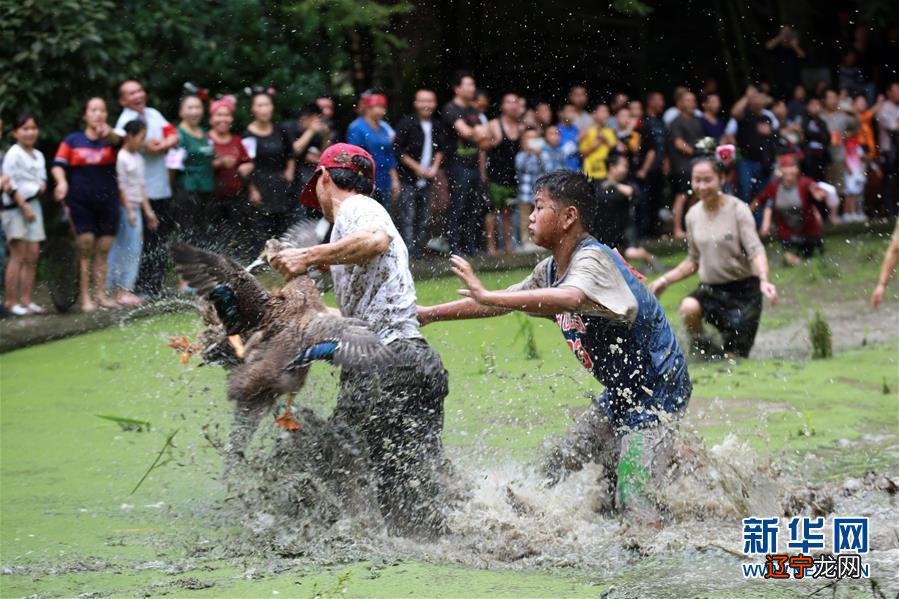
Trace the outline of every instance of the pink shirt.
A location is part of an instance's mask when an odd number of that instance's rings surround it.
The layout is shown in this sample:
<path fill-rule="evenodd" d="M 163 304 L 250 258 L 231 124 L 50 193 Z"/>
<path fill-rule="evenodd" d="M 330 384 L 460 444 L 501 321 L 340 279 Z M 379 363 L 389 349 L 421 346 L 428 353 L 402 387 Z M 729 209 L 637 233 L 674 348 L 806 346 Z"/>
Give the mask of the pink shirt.
<path fill-rule="evenodd" d="M 143 157 L 138 153 L 133 153 L 122 147 L 117 156 L 116 170 L 119 190 L 131 204 L 140 204 L 143 200 L 145 196 L 145 163 Z"/>

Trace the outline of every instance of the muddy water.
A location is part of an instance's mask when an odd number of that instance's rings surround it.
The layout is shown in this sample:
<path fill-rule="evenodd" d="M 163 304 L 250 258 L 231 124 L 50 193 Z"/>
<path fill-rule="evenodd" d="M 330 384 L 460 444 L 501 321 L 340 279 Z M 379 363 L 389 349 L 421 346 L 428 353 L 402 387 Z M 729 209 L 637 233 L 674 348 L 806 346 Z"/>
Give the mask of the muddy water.
<path fill-rule="evenodd" d="M 818 484 L 804 483 L 798 464 L 755 453 L 748 444 L 732 436 L 709 448 L 699 439 L 683 433 L 664 484 L 656 492 L 671 510 L 671 523 L 661 529 L 638 526 L 609 512 L 610 499 L 602 491 L 600 467 L 589 466 L 548 489 L 531 465 L 511 462 L 496 463 L 482 458 L 490 452 L 451 453 L 455 473 L 448 480 L 444 507 L 452 533 L 433 542 L 386 537 L 364 462 L 342 453 L 341 443 L 311 411 L 297 414 L 305 426 L 301 435 L 282 434 L 272 447 L 251 458 L 234 482 L 225 515 L 243 523 L 233 545 L 235 554 L 301 557 L 304 562 L 326 564 L 372 559 L 384 564 L 405 559 L 457 564 L 482 569 L 520 571 L 567 568 L 601 582 L 616 581 L 606 596 L 688 596 L 700 591 L 714 595 L 773 590 L 768 582 L 742 580 L 740 563 L 753 561 L 742 556 L 741 518 L 748 516 L 851 515 L 870 517 L 872 551 L 867 558 L 878 589 L 890 596 L 899 592 L 899 537 L 896 530 L 899 514 L 896 498 L 897 472 Z M 828 581 L 792 582 L 779 590 L 807 594 L 823 587 Z M 871 582 L 841 583 L 834 588 L 867 592 Z M 335 473 L 334 463 L 343 464 Z"/>

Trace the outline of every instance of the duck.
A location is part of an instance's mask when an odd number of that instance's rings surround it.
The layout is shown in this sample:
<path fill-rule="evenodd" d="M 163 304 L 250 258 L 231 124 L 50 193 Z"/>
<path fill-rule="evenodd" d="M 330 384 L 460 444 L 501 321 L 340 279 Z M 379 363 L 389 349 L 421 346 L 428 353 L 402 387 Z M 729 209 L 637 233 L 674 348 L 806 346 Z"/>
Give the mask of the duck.
<path fill-rule="evenodd" d="M 201 334 L 201 341 L 192 344 L 184 338 L 172 343 L 185 352 L 217 355 L 228 370 L 227 397 L 234 404 L 233 423 L 227 446 L 227 456 L 233 459 L 241 456 L 264 415 L 271 410 L 279 396 L 288 395 L 286 411 L 274 421 L 280 428 L 295 432 L 301 428 L 291 412 L 294 396 L 304 386 L 311 363 L 324 360 L 339 368 L 374 372 L 392 364 L 393 354 L 363 320 L 344 317 L 324 305 L 315 281 L 307 274 L 295 276 L 277 291 L 268 292 L 251 272 L 229 257 L 181 242 L 171 245 L 171 253 L 179 275 L 206 305 L 200 309 L 204 319 L 213 325 Z M 286 246 L 295 246 L 293 242 L 272 239 L 267 242 L 263 253 L 267 261 Z"/>

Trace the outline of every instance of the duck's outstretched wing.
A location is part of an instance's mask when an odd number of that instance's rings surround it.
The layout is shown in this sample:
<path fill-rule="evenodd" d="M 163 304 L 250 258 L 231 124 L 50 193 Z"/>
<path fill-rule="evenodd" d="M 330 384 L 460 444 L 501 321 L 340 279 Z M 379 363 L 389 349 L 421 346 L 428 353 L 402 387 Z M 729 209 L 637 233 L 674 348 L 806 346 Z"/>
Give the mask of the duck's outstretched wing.
<path fill-rule="evenodd" d="M 303 367 L 315 360 L 328 360 L 338 367 L 362 370 L 375 370 L 387 367 L 395 361 L 394 355 L 362 321 L 344 318 L 335 315 L 320 313 L 304 329 L 304 333 L 295 345 L 297 349 L 296 355 L 284 369 L 289 370 Z"/>
<path fill-rule="evenodd" d="M 304 248 L 313 246 L 322 243 L 322 238 L 319 233 L 317 221 L 305 217 L 289 227 L 278 240 L 282 248 Z"/>
<path fill-rule="evenodd" d="M 327 224 L 324 220 L 316 221 L 308 218 L 304 218 L 292 225 L 278 240 L 280 248 L 304 248 L 323 243 L 328 227 L 322 227 L 322 223 Z M 317 268 L 313 267 L 307 273 L 314 281 L 319 292 L 323 293 L 331 288 L 333 285 L 329 272 L 323 272 Z"/>
<path fill-rule="evenodd" d="M 252 275 L 247 272 L 239 263 L 227 257 L 183 243 L 174 243 L 170 251 L 176 264 L 176 270 L 188 285 L 194 288 L 199 296 L 211 302 L 225 328 L 228 335 L 239 334 L 256 326 L 262 317 L 269 294 Z"/>

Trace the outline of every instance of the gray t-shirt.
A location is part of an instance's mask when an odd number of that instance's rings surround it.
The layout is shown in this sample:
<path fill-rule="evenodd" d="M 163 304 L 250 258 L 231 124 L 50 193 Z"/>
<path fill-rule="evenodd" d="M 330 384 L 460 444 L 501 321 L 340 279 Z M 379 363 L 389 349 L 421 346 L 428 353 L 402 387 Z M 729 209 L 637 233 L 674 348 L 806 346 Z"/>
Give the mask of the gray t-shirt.
<path fill-rule="evenodd" d="M 670 144 L 669 153 L 672 171 L 682 176 L 689 174 L 693 155 L 688 155 L 681 152 L 676 148 L 674 143 L 677 138 L 681 138 L 687 144 L 691 147 L 699 140 L 703 137 L 703 131 L 701 123 L 698 118 L 680 115 L 672 122 L 669 131 L 669 136 Z"/>
<path fill-rule="evenodd" d="M 513 291 L 555 287 L 573 287 L 583 292 L 592 304 L 579 310 L 581 314 L 598 316 L 612 320 L 633 322 L 636 318 L 638 310 L 637 301 L 612 258 L 599 247 L 585 247 L 588 238 L 575 249 L 567 273 L 555 273 L 555 281 L 549 281 L 547 277 L 548 264 L 552 258 L 547 258 L 540 262 L 525 280 L 508 288 Z"/>
<path fill-rule="evenodd" d="M 792 230 L 801 230 L 803 226 L 803 218 L 801 197 L 799 193 L 798 184 L 788 188 L 782 182 L 778 187 L 774 204 L 776 211 Z"/>
<path fill-rule="evenodd" d="M 416 293 L 409 265 L 407 248 L 385 209 L 372 198 L 359 194 L 347 198 L 339 205 L 330 239 L 332 243 L 358 231 L 373 230 L 382 230 L 392 239 L 386 252 L 362 264 L 332 265 L 330 271 L 333 279 L 335 295 L 343 316 L 360 319 L 367 322 L 385 345 L 397 339 L 421 338 L 417 316 Z"/>
<path fill-rule="evenodd" d="M 821 110 L 820 117 L 826 124 L 831 135 L 837 133 L 841 135 L 855 122 L 855 118 L 842 111 L 838 110 L 831 113 Z M 831 160 L 834 162 L 842 162 L 845 158 L 844 144 L 835 145 L 831 144 L 830 148 Z"/>
<path fill-rule="evenodd" d="M 765 251 L 756 230 L 753 215 L 746 203 L 732 196 L 724 195 L 721 207 L 714 213 L 709 213 L 701 201 L 690 208 L 685 218 L 688 247 L 688 257 L 698 265 L 698 274 L 701 282 L 707 284 L 720 284 L 744 279 L 753 276 L 751 261 L 758 254 Z"/>

